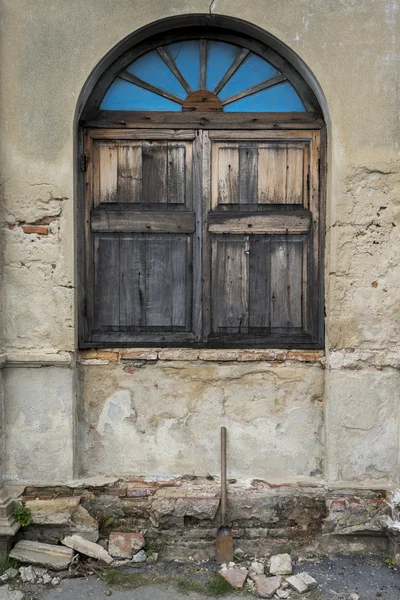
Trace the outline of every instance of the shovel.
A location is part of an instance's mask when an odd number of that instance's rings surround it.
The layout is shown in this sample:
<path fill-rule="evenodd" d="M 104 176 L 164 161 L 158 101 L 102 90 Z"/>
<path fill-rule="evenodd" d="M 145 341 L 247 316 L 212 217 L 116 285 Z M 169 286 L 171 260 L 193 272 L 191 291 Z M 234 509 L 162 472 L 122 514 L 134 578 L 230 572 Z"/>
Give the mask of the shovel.
<path fill-rule="evenodd" d="M 227 516 L 227 495 L 226 460 L 226 428 L 221 426 L 221 525 L 217 531 L 216 542 L 216 560 L 219 564 L 232 562 L 233 558 L 233 548 L 232 529 L 226 524 Z"/>

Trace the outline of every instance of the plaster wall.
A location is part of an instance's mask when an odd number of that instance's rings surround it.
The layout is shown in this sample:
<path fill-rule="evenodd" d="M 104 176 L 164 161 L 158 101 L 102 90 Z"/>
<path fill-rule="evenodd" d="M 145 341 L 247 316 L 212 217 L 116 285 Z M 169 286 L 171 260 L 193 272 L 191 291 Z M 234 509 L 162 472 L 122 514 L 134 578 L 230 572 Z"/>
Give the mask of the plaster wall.
<path fill-rule="evenodd" d="M 134 0 L 115 0 L 111 14 L 108 0 L 68 1 L 0 0 L 0 141 L 3 298 L 2 329 L 6 361 L 5 378 L 5 477 L 19 481 L 64 481 L 78 473 L 161 474 L 218 470 L 218 426 L 226 423 L 232 435 L 231 470 L 238 475 L 300 479 L 305 477 L 359 485 L 391 485 L 398 482 L 399 462 L 398 398 L 400 351 L 399 288 L 400 157 L 399 153 L 400 17 L 398 0 L 261 0 L 245 3 L 234 0 L 151 0 L 145 4 Z M 244 19 L 272 33 L 301 57 L 318 81 L 326 100 L 329 143 L 326 266 L 326 360 L 313 363 L 262 361 L 241 365 L 237 360 L 207 364 L 198 360 L 138 362 L 138 366 L 111 360 L 77 361 L 76 347 L 76 315 L 74 150 L 76 105 L 89 74 L 112 47 L 135 30 L 158 19 L 181 14 L 210 12 Z M 75 372 L 79 371 L 78 411 L 75 409 Z"/>

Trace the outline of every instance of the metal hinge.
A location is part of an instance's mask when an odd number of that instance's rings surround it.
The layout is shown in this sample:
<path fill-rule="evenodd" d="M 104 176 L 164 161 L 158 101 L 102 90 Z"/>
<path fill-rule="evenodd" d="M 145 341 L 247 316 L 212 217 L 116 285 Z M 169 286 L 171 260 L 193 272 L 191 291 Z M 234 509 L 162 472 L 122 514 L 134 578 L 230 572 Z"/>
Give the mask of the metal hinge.
<path fill-rule="evenodd" d="M 83 152 L 80 156 L 80 170 L 81 172 L 85 172 L 87 171 L 88 159 L 86 154 L 84 153 Z"/>

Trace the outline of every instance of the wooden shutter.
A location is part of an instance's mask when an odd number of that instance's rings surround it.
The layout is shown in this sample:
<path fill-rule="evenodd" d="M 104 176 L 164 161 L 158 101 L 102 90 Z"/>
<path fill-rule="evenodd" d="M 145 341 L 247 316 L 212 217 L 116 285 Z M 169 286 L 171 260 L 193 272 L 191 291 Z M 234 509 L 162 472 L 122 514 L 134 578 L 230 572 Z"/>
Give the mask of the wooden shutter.
<path fill-rule="evenodd" d="M 87 238 L 89 263 L 87 269 L 87 306 L 90 340 L 94 342 L 155 344 L 192 342 L 194 338 L 192 308 L 193 278 L 193 235 L 196 229 L 196 220 L 193 208 L 192 156 L 194 132 L 150 131 L 113 132 L 99 130 L 90 132 L 87 148 L 92 160 L 88 174 L 87 213 Z"/>
<path fill-rule="evenodd" d="M 211 165 L 211 198 L 207 229 L 210 249 L 209 275 L 211 282 L 211 292 L 207 340 L 214 345 L 250 345 L 267 346 L 304 345 L 318 343 L 318 323 L 321 307 L 319 288 L 319 133 L 308 131 L 267 131 L 247 132 L 211 131 L 209 135 L 209 157 Z"/>

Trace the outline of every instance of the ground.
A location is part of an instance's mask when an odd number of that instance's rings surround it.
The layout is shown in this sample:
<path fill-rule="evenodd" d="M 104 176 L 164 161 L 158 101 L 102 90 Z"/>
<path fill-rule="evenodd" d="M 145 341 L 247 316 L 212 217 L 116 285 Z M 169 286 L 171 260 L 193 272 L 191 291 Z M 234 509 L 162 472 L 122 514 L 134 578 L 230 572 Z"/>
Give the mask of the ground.
<path fill-rule="evenodd" d="M 24 591 L 26 600 L 97 600 L 110 595 L 114 600 L 183 600 L 189 598 L 193 600 L 202 600 L 211 598 L 224 590 L 209 584 L 214 581 L 214 575 L 217 569 L 216 565 L 212 563 L 197 565 L 172 562 L 173 563 L 160 563 L 156 566 L 144 566 L 116 571 L 98 571 L 89 576 L 64 580 L 56 588 L 30 587 L 26 585 Z M 343 556 L 339 557 L 297 561 L 294 572 L 306 571 L 318 581 L 318 588 L 301 597 L 310 600 L 347 600 L 350 593 L 358 593 L 361 600 L 375 600 L 378 596 L 384 600 L 400 600 L 400 572 L 388 567 L 383 556 Z M 228 592 L 222 596 L 227 600 L 255 597 L 245 592 L 236 593 Z M 292 591 L 290 595 L 291 600 L 300 598 Z M 0 587 L 0 600 L 4 598 Z"/>

